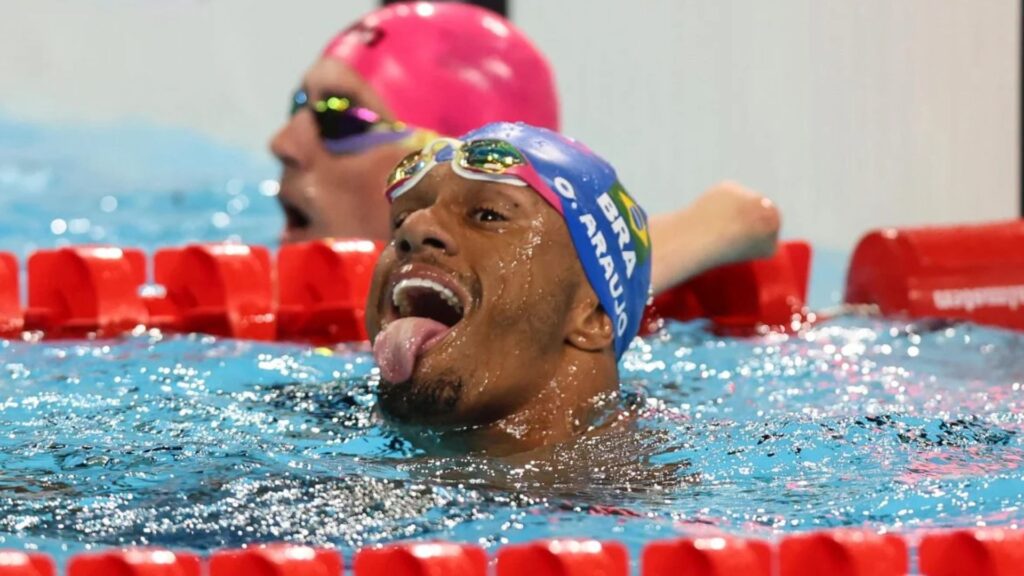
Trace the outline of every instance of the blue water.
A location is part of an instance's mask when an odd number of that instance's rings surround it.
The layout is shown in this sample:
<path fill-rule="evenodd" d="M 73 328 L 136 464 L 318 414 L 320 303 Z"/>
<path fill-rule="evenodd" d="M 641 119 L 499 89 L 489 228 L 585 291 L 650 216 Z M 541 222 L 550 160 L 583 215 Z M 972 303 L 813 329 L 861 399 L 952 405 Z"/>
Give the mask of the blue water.
<path fill-rule="evenodd" d="M 908 533 L 939 526 L 1018 525 L 1023 513 L 1024 336 L 972 325 L 845 316 L 808 328 L 798 334 L 722 339 L 698 323 L 672 324 L 624 357 L 622 407 L 632 423 L 603 436 L 582 439 L 531 460 L 432 456 L 382 422 L 374 410 L 375 367 L 364 348 L 325 349 L 145 332 L 110 341 L 0 341 L 0 547 L 41 549 L 63 559 L 76 550 L 122 544 L 154 544 L 202 551 L 256 541 L 286 540 L 337 545 L 347 553 L 364 544 L 404 538 L 456 539 L 490 545 L 553 536 L 592 536 L 622 540 L 635 552 L 651 538 L 720 531 L 766 537 L 833 526 L 863 525 Z M 70 243 L 106 242 L 146 248 L 229 237 L 271 245 L 282 221 L 273 202 L 272 163 L 218 146 L 197 136 L 153 128 L 48 128 L 0 119 L 0 247 L 23 257 L 33 249 Z M 842 254 L 819 259 L 815 303 L 827 304 L 841 283 Z"/>

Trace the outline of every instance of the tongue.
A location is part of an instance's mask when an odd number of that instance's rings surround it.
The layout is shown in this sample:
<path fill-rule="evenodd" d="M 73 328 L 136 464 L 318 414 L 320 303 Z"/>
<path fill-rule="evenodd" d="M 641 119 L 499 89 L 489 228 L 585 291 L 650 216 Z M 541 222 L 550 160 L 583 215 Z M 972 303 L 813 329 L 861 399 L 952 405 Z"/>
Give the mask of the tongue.
<path fill-rule="evenodd" d="M 416 317 L 408 317 L 393 321 L 381 332 L 377 335 L 373 345 L 373 353 L 381 372 L 382 379 L 392 383 L 401 383 L 407 381 L 412 375 L 417 357 L 426 351 L 451 329 L 447 326 L 430 318 Z"/>

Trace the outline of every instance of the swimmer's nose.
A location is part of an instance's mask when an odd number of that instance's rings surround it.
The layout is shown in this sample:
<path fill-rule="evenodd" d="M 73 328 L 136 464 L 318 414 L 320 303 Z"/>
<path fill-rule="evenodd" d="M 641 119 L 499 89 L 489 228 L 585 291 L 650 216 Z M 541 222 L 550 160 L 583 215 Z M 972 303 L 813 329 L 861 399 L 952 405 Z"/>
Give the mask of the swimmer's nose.
<path fill-rule="evenodd" d="M 457 255 L 458 247 L 453 237 L 440 226 L 431 209 L 416 210 L 405 219 L 395 233 L 395 245 L 399 254 L 405 255 L 434 250 L 439 251 L 447 255 Z"/>
<path fill-rule="evenodd" d="M 313 151 L 312 147 L 320 145 L 316 127 L 311 113 L 305 110 L 300 110 L 297 114 L 293 115 L 277 132 L 270 141 L 269 146 L 272 153 L 287 167 L 300 168 L 306 165 Z"/>

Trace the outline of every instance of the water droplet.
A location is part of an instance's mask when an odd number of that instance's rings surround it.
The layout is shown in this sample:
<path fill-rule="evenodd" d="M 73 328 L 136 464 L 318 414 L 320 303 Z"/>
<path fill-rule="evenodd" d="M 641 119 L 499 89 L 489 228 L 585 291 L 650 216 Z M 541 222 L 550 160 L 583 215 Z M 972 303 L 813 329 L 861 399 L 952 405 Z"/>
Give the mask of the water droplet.
<path fill-rule="evenodd" d="M 82 234 L 88 231 L 90 227 L 90 221 L 85 218 L 76 218 L 70 220 L 68 223 L 68 232 L 75 234 Z"/>
<path fill-rule="evenodd" d="M 237 195 L 243 191 L 244 185 L 244 181 L 240 179 L 235 178 L 228 181 L 225 188 L 227 193 L 232 196 Z"/>
<path fill-rule="evenodd" d="M 109 213 L 113 212 L 117 209 L 118 205 L 118 201 L 116 197 L 109 195 L 103 197 L 100 201 L 100 209 L 104 212 Z"/>
<path fill-rule="evenodd" d="M 227 212 L 231 215 L 237 215 L 249 206 L 249 200 L 247 196 L 239 195 L 230 200 L 227 205 Z"/>
<path fill-rule="evenodd" d="M 214 227 L 219 228 L 225 228 L 230 224 L 231 220 L 230 216 L 224 212 L 217 212 L 212 215 L 211 221 Z"/>
<path fill-rule="evenodd" d="M 276 196 L 279 192 L 280 186 L 279 182 L 272 180 L 263 180 L 259 185 L 259 189 L 260 193 L 264 196 L 271 197 Z"/>

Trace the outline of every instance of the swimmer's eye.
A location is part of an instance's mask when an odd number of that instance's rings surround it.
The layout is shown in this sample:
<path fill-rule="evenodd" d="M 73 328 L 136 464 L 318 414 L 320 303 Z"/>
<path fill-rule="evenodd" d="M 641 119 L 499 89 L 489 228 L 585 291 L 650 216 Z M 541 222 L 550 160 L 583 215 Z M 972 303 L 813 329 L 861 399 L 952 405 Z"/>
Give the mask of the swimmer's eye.
<path fill-rule="evenodd" d="M 494 222 L 503 222 L 509 220 L 506 216 L 495 210 L 488 208 L 479 208 L 473 211 L 473 218 L 479 222 L 483 222 L 487 223 Z"/>

